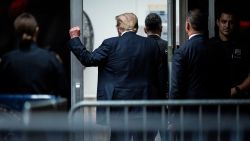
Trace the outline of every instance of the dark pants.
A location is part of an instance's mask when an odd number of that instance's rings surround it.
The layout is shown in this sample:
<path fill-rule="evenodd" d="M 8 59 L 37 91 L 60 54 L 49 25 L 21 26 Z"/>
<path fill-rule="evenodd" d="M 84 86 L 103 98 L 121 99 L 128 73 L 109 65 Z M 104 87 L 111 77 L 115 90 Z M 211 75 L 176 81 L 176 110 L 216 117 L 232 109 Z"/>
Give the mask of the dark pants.
<path fill-rule="evenodd" d="M 159 112 L 151 112 L 147 111 L 146 116 L 141 112 L 135 112 L 131 111 L 126 115 L 123 110 L 122 112 L 117 109 L 113 109 L 111 113 L 111 118 L 110 122 L 111 126 L 111 141 L 131 141 L 133 138 L 133 141 L 154 141 L 159 130 L 161 134 L 166 132 L 161 132 L 162 130 L 161 131 L 162 126 Z M 163 136 L 163 135 L 164 134 L 160 135 Z"/>

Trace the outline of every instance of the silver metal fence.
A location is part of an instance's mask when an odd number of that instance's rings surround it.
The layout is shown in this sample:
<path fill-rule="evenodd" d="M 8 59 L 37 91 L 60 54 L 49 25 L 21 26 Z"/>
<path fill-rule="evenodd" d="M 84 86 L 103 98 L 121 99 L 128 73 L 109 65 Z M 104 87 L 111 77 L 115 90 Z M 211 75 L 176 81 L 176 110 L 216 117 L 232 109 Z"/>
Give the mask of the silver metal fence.
<path fill-rule="evenodd" d="M 62 112 L 44 110 L 32 111 L 26 109 L 22 112 L 8 111 L 1 111 L 0 120 L 0 140 L 17 141 L 50 141 L 54 140 L 67 141 L 109 141 L 111 132 L 116 131 L 124 135 L 120 140 L 126 139 L 137 140 L 134 136 L 130 139 L 130 133 L 136 131 L 141 134 L 140 141 L 149 141 L 153 140 L 158 141 L 206 141 L 249 141 L 250 133 L 250 122 L 249 120 L 250 114 L 249 110 L 250 100 L 162 100 L 164 101 L 153 100 L 145 101 L 140 100 L 136 101 L 82 101 L 73 106 L 68 113 Z M 98 118 L 105 119 L 105 124 L 97 124 Z M 103 108 L 101 114 L 96 114 L 97 108 Z M 157 136 L 149 131 L 157 131 Z"/>
<path fill-rule="evenodd" d="M 102 138 L 102 140 L 110 140 L 110 131 L 121 131 L 128 135 L 131 131 L 138 131 L 142 133 L 141 140 L 146 141 L 153 140 L 147 135 L 150 130 L 157 130 L 158 134 L 155 140 L 171 140 L 184 141 L 189 140 L 202 141 L 213 140 L 222 141 L 226 140 L 231 141 L 244 141 L 249 140 L 250 134 L 250 122 L 249 120 L 250 114 L 248 106 L 250 105 L 250 100 L 162 100 L 150 100 L 146 101 L 139 100 L 135 101 L 83 101 L 78 103 L 72 107 L 69 113 L 69 123 L 75 129 L 82 129 L 81 137 L 76 138 L 72 136 L 71 140 L 96 140 L 96 137 Z M 141 126 L 135 125 L 137 124 L 131 126 L 131 117 L 140 115 Z M 105 126 L 97 124 L 95 122 L 100 116 L 104 116 L 106 120 Z M 100 107 L 105 109 L 103 113 L 95 116 L 95 108 L 100 108 Z M 141 107 L 140 112 L 133 112 L 130 107 Z M 153 107 L 157 107 L 161 110 L 157 112 L 150 110 L 147 110 Z M 112 117 L 118 118 L 123 121 L 118 122 Z M 116 108 L 121 108 L 118 113 Z M 152 116 L 152 112 L 155 115 L 157 116 Z M 130 139 L 130 136 L 125 137 Z"/>

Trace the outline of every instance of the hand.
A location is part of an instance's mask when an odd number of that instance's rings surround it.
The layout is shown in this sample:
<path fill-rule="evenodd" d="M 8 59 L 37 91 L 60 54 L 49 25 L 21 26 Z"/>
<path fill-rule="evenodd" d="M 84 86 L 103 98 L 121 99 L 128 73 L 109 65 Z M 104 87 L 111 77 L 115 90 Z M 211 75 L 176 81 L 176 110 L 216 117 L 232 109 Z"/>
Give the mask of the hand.
<path fill-rule="evenodd" d="M 234 97 L 237 93 L 236 89 L 234 88 L 235 87 L 231 88 L 231 97 Z"/>
<path fill-rule="evenodd" d="M 69 31 L 69 34 L 71 39 L 77 37 L 81 36 L 80 35 L 80 27 L 78 26 L 74 26 L 76 27 L 72 27 Z"/>

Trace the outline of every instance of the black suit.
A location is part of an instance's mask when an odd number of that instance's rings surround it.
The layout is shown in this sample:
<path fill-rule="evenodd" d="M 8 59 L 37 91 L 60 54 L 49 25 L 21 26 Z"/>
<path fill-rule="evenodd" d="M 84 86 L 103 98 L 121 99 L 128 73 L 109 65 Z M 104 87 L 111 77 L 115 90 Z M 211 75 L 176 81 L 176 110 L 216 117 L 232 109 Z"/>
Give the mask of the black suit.
<path fill-rule="evenodd" d="M 172 73 L 170 93 L 170 98 L 173 99 L 222 99 L 230 97 L 229 76 L 229 65 L 226 54 L 224 48 L 220 48 L 209 44 L 205 36 L 201 35 L 196 35 L 190 39 L 182 46 L 175 51 L 173 59 L 172 69 Z M 197 138 L 196 134 L 191 134 L 187 132 L 192 126 L 197 132 L 199 128 L 198 119 L 198 107 L 185 106 L 184 109 L 184 120 L 183 124 L 184 132 L 184 136 L 186 140 L 191 140 L 191 138 Z M 216 117 L 214 113 L 211 113 L 217 108 L 212 108 L 202 107 L 203 115 L 203 127 L 207 127 L 205 126 L 210 123 L 216 128 L 216 123 L 212 123 L 212 121 L 216 122 Z M 180 126 L 178 123 L 180 119 L 175 110 L 171 106 L 171 110 L 174 114 L 173 116 L 174 118 L 170 120 L 178 127 Z M 214 115 L 213 120 L 207 120 L 210 122 L 205 122 L 206 115 L 204 114 L 208 114 L 210 116 Z"/>
<path fill-rule="evenodd" d="M 70 39 L 69 46 L 72 51 L 81 62 L 84 66 L 98 66 L 98 77 L 97 100 L 135 100 L 158 99 L 162 97 L 159 92 L 160 81 L 158 79 L 158 74 L 161 61 L 161 57 L 159 48 L 156 41 L 152 39 L 147 38 L 139 36 L 134 32 L 127 32 L 119 37 L 115 37 L 104 40 L 100 47 L 92 52 L 87 51 L 85 46 L 81 44 L 80 39 L 76 38 Z M 137 113 L 142 110 L 141 108 L 135 107 L 129 109 L 130 112 Z M 111 131 L 111 140 L 116 139 L 115 135 Z M 117 123 L 113 122 L 118 118 L 113 118 L 115 119 L 111 119 L 111 124 Z M 124 138 L 117 136 L 117 140 L 122 139 Z M 97 116 L 99 121 L 101 116 Z M 117 121 L 121 124 L 121 120 Z M 112 136 L 114 135 L 114 139 Z"/>
<path fill-rule="evenodd" d="M 14 50 L 7 53 L 2 56 L 2 63 L 1 61 L 0 66 L 1 82 L 0 80 L 1 88 L 1 93 L 18 94 L 53 94 L 62 96 L 66 97 L 65 88 L 65 76 L 64 69 L 61 62 L 57 59 L 55 54 L 44 49 L 39 48 L 34 42 L 30 45 L 25 45 L 19 48 Z"/>
<path fill-rule="evenodd" d="M 166 99 L 168 97 L 169 89 L 169 75 L 168 60 L 168 56 L 167 51 L 168 43 L 167 41 L 162 39 L 160 36 L 156 35 L 148 35 L 148 38 L 152 38 L 152 39 L 156 40 L 160 48 L 160 50 L 162 57 L 162 62 L 160 67 L 161 67 L 159 74 L 159 79 L 161 83 L 160 84 L 162 85 L 160 91 L 161 95 L 163 96 L 162 99 Z M 161 140 L 165 140 L 163 139 L 167 137 L 166 135 L 168 135 L 163 131 L 164 129 L 161 130 L 161 127 L 163 127 L 162 123 L 160 122 L 162 119 L 161 111 L 156 110 L 155 109 L 152 113 L 151 111 L 152 118 L 150 117 L 149 116 L 150 120 L 149 122 L 154 123 L 150 125 L 152 125 L 154 124 L 156 128 L 157 129 L 159 129 Z M 150 135 L 146 138 L 149 140 L 154 140 L 154 139 L 157 134 L 157 130 L 154 130 L 148 134 Z M 168 111 L 164 112 L 167 113 L 167 112 Z M 168 115 L 164 116 L 167 117 L 167 116 Z M 160 110 L 160 108 L 158 109 Z"/>
<path fill-rule="evenodd" d="M 166 40 L 161 39 L 161 37 L 157 35 L 149 35 L 148 37 L 156 40 L 160 48 L 160 50 L 162 57 L 161 69 L 159 70 L 163 71 L 158 74 L 160 74 L 159 79 L 160 80 L 162 85 L 161 88 L 164 88 L 161 91 L 164 100 L 167 96 L 168 98 L 169 88 L 168 90 L 169 81 L 168 83 L 169 78 L 169 74 L 168 59 L 168 55 L 167 51 L 168 43 Z"/>
<path fill-rule="evenodd" d="M 229 98 L 230 94 L 229 79 L 229 65 L 227 61 L 227 57 L 223 48 L 218 48 L 214 46 L 209 45 L 207 39 L 202 35 L 197 35 L 188 40 L 184 45 L 177 49 L 174 54 L 172 68 L 171 90 L 170 97 L 172 99 L 210 99 Z"/>

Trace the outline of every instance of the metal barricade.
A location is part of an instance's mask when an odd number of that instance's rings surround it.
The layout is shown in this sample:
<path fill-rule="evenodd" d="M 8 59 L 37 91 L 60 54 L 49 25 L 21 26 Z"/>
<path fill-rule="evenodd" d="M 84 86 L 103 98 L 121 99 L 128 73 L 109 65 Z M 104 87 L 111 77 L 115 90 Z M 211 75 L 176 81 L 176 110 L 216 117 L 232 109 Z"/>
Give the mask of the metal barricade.
<path fill-rule="evenodd" d="M 76 140 L 93 141 L 101 139 L 103 141 L 110 140 L 110 135 L 111 131 L 122 131 L 127 139 L 134 140 L 129 136 L 131 131 L 138 131 L 142 133 L 141 140 L 144 141 L 150 141 L 152 137 L 148 136 L 149 131 L 158 131 L 155 141 L 184 141 L 188 140 L 193 141 L 204 141 L 213 140 L 222 141 L 226 140 L 231 141 L 245 141 L 249 140 L 250 130 L 249 112 L 248 107 L 250 104 L 250 100 L 155 100 L 119 101 L 83 101 L 78 103 L 72 107 L 69 113 L 69 124 L 72 130 L 71 139 L 72 141 Z M 96 124 L 96 120 L 101 116 L 105 117 L 106 123 L 105 125 Z M 156 115 L 157 121 L 151 114 L 155 114 L 154 110 L 147 110 L 153 107 L 157 107 L 161 109 Z M 99 115 L 95 115 L 96 108 L 103 108 L 105 112 Z M 131 107 L 140 107 L 140 113 L 131 111 Z M 136 116 L 139 115 L 140 118 L 134 122 L 130 118 Z M 117 108 L 121 110 L 116 114 Z M 116 117 L 121 121 L 117 123 Z M 139 127 L 137 123 L 141 123 Z M 130 126 L 132 122 L 134 125 Z"/>
<path fill-rule="evenodd" d="M 67 99 L 57 96 L 43 94 L 39 95 L 40 94 L 24 95 L 19 94 L 13 95 L 5 95 L 1 94 L 0 97 L 0 140 L 3 141 L 51 141 L 57 139 L 64 141 L 68 141 L 68 135 L 62 133 L 68 133 L 68 125 L 67 112 L 66 114 L 67 108 Z"/>
<path fill-rule="evenodd" d="M 54 140 L 69 141 L 110 141 L 110 134 L 114 131 L 121 133 L 124 135 L 121 140 L 125 139 L 135 141 L 135 137 L 130 138 L 130 134 L 137 130 L 141 135 L 140 141 L 149 141 L 153 140 L 158 141 L 211 141 L 209 140 L 218 141 L 249 141 L 250 130 L 249 111 L 250 100 L 169 100 L 161 101 L 153 100 L 145 101 L 140 100 L 136 101 L 83 101 L 78 103 L 70 109 L 69 113 L 59 113 L 55 111 L 50 112 L 46 110 L 44 111 L 33 111 L 25 110 L 17 116 L 22 118 L 19 120 L 8 118 L 9 116 L 2 112 L 0 123 L 0 140 L 17 141 L 50 141 Z M 100 124 L 96 122 L 101 117 L 105 117 L 105 124 Z M 96 108 L 104 109 L 105 112 L 102 111 L 101 115 L 96 115 Z M 157 134 L 151 134 L 151 131 L 157 132 Z M 158 110 L 155 111 L 151 109 L 157 108 Z M 32 103 L 26 107 L 32 106 Z M 1 138 L 2 135 L 7 138 Z M 7 120 L 2 120 L 6 117 Z"/>

